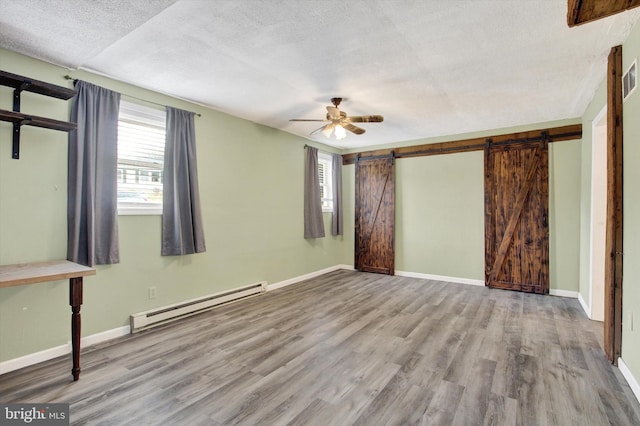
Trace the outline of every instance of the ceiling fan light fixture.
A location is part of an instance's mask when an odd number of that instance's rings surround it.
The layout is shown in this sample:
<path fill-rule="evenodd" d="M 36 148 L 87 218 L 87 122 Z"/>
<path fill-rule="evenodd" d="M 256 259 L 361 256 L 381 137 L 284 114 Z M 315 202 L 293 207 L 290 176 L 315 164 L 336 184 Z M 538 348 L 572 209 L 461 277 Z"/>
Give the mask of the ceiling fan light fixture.
<path fill-rule="evenodd" d="M 335 126 L 335 130 L 334 133 L 337 140 L 341 140 L 345 138 L 346 138 L 346 130 L 339 124 Z"/>
<path fill-rule="evenodd" d="M 326 126 L 322 132 L 325 137 L 329 138 L 331 135 L 333 131 L 333 127 L 331 126 Z"/>

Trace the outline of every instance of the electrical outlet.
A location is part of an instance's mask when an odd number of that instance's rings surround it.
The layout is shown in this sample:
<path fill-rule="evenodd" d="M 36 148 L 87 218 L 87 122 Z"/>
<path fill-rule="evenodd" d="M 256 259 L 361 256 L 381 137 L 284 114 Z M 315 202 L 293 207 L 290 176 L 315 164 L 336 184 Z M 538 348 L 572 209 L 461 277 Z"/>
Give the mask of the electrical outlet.
<path fill-rule="evenodd" d="M 155 299 L 157 296 L 157 287 L 153 286 L 148 288 L 148 298 L 151 299 Z"/>

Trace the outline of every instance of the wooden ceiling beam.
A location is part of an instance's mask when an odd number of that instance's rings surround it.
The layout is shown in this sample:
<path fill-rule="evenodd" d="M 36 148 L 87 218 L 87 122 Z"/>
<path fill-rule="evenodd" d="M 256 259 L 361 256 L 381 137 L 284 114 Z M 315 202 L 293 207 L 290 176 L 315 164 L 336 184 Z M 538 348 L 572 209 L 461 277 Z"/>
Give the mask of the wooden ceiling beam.
<path fill-rule="evenodd" d="M 492 143 L 516 143 L 541 139 L 543 131 L 547 133 L 550 142 L 555 142 L 573 140 L 582 138 L 582 124 L 575 124 L 566 126 L 491 136 L 447 142 L 435 143 L 394 148 L 390 148 L 345 154 L 342 156 L 343 160 L 343 165 L 353 164 L 358 156 L 365 157 L 387 156 L 393 151 L 395 158 L 405 158 L 464 152 L 481 151 L 484 149 L 487 139 L 491 139 Z"/>
<path fill-rule="evenodd" d="M 615 14 L 640 6 L 640 0 L 568 0 L 567 21 L 569 27 L 576 26 Z"/>

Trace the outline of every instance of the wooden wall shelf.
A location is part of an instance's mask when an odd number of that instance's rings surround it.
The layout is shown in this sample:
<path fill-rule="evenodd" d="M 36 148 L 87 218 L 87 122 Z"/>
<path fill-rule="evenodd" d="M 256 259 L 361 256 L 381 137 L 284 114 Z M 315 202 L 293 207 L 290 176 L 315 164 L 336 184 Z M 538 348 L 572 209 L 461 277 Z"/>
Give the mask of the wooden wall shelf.
<path fill-rule="evenodd" d="M 56 130 L 65 131 L 71 131 L 77 127 L 76 123 L 72 123 L 53 119 L 26 114 L 20 111 L 21 93 L 25 91 L 31 92 L 46 96 L 64 100 L 72 99 L 77 93 L 75 90 L 14 74 L 4 71 L 0 71 L 0 85 L 14 88 L 13 103 L 13 111 L 0 110 L 0 121 L 5 121 L 13 123 L 13 134 L 12 159 L 19 159 L 20 143 L 20 134 L 22 125 L 27 125 Z"/>
<path fill-rule="evenodd" d="M 60 99 L 67 100 L 75 96 L 77 92 L 73 89 L 55 85 L 45 82 L 28 78 L 0 70 L 0 85 L 18 89 L 23 85 L 27 84 L 22 90 Z"/>
<path fill-rule="evenodd" d="M 23 113 L 3 110 L 0 109 L 0 120 L 15 123 L 20 123 L 23 125 L 27 125 L 63 131 L 71 131 L 77 127 L 75 123 L 72 123 L 48 118 L 31 115 L 27 115 Z"/>

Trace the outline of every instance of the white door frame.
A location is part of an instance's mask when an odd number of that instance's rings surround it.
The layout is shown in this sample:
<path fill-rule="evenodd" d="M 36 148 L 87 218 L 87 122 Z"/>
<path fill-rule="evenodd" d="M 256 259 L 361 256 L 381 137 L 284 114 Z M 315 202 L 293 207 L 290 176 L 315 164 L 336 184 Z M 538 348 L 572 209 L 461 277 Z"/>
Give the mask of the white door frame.
<path fill-rule="evenodd" d="M 603 321 L 604 310 L 601 314 L 602 316 L 595 314 L 599 318 L 594 318 L 594 295 L 598 298 L 599 303 L 604 303 L 604 289 L 603 287 L 594 294 L 594 282 L 593 272 L 594 256 L 594 230 L 596 225 L 594 221 L 594 212 L 596 207 L 595 192 L 595 177 L 596 161 L 604 162 L 606 168 L 607 160 L 606 155 L 602 158 L 596 158 L 596 144 L 603 144 L 606 148 L 606 132 L 604 140 L 599 140 L 596 138 L 597 132 L 597 127 L 603 122 L 607 126 L 607 107 L 606 104 L 598 114 L 597 114 L 592 123 L 592 136 L 591 151 L 592 155 L 591 162 L 591 192 L 590 229 L 589 264 L 589 304 L 587 313 L 590 319 L 594 319 L 599 321 Z M 606 194 L 605 197 L 605 204 L 604 208 L 606 209 Z M 602 241 L 599 243 L 603 244 L 606 242 Z"/>

